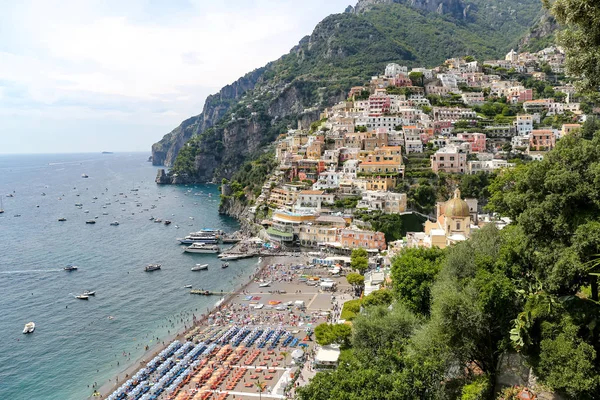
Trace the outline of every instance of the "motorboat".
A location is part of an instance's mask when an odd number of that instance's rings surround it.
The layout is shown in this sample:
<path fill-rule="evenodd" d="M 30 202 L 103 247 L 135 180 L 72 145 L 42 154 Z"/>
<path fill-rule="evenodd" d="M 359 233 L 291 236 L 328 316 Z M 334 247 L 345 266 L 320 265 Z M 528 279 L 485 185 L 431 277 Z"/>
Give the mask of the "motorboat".
<path fill-rule="evenodd" d="M 220 249 L 217 245 L 212 244 L 214 245 L 203 243 L 194 243 L 190 246 L 185 248 L 184 250 L 185 252 L 194 253 L 210 254 L 211 253 L 219 253 Z"/>
<path fill-rule="evenodd" d="M 84 173 L 80 176 L 83 178 L 87 178 L 90 177 L 86 174 Z"/>
<path fill-rule="evenodd" d="M 102 215 L 107 216 L 105 215 L 109 215 L 108 212 L 103 212 Z"/>
<path fill-rule="evenodd" d="M 85 214 L 89 213 L 89 210 L 85 210 L 84 213 L 87 213 Z"/>
<path fill-rule="evenodd" d="M 111 222 L 110 225 L 113 226 L 119 226 L 119 222 L 117 221 L 113 221 L 115 222 Z"/>
<path fill-rule="evenodd" d="M 97 222 L 94 220 L 88 220 L 87 219 L 86 224 L 94 224 Z"/>
<path fill-rule="evenodd" d="M 29 322 L 27 323 L 26 323 L 23 330 L 23 334 L 26 334 L 33 333 L 35 329 L 35 323 L 33 322 Z"/>
<path fill-rule="evenodd" d="M 76 299 L 85 300 L 89 300 L 89 296 L 84 294 L 81 294 L 74 297 L 78 298 Z"/>
<path fill-rule="evenodd" d="M 62 217 L 58 219 L 59 222 L 63 222 L 66 221 L 66 218 Z"/>
<path fill-rule="evenodd" d="M 164 225 L 170 225 L 171 223 L 171 221 L 169 220 L 165 220 L 164 223 Z"/>
<path fill-rule="evenodd" d="M 162 269 L 161 268 L 161 264 L 150 264 L 146 266 L 145 269 L 146 272 L 150 272 L 158 270 Z"/>
<path fill-rule="evenodd" d="M 259 288 L 268 287 L 271 285 L 272 281 L 266 281 L 268 282 L 264 282 L 259 284 Z"/>
<path fill-rule="evenodd" d="M 192 287 L 192 285 L 185 285 L 184 288 L 189 289 L 193 288 Z"/>
<path fill-rule="evenodd" d="M 83 294 L 83 295 L 90 296 L 95 296 L 95 291 L 91 291 L 85 290 Z"/>
<path fill-rule="evenodd" d="M 81 207 L 84 205 L 81 203 L 75 203 L 75 206 L 77 207 Z"/>
<path fill-rule="evenodd" d="M 207 270 L 209 265 L 207 264 L 196 264 L 196 266 L 191 268 L 191 271 L 196 271 Z"/>
<path fill-rule="evenodd" d="M 229 263 L 223 263 L 221 266 L 222 269 L 228 268 L 229 267 Z"/>
<path fill-rule="evenodd" d="M 67 266 L 63 268 L 63 270 L 68 271 L 73 271 L 78 270 L 78 266 L 72 265 L 67 265 Z"/>
<path fill-rule="evenodd" d="M 239 259 L 240 257 L 236 255 L 226 255 L 222 257 L 220 257 L 222 261 L 230 261 Z"/>
<path fill-rule="evenodd" d="M 156 223 L 160 223 L 163 221 L 161 220 L 163 219 L 158 218 L 154 219 L 154 222 Z"/>

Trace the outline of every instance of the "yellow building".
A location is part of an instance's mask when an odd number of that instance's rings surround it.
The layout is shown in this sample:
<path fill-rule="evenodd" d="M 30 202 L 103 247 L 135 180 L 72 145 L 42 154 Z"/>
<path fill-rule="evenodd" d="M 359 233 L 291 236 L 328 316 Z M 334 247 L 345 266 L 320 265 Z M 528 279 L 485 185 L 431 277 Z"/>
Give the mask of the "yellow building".
<path fill-rule="evenodd" d="M 427 221 L 425 224 L 424 232 L 413 232 L 407 234 L 407 247 L 434 247 L 445 248 L 451 245 L 468 239 L 471 234 L 471 210 L 467 202 L 460 197 L 460 191 L 456 188 L 453 198 L 443 203 L 438 203 L 437 208 L 437 219 L 435 222 Z"/>

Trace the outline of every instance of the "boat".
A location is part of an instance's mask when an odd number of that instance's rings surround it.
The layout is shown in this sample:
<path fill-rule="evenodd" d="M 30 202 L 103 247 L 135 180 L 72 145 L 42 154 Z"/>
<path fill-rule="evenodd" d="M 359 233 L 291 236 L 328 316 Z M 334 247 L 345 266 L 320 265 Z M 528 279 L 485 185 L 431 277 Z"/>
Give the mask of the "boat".
<path fill-rule="evenodd" d="M 171 221 L 169 220 L 165 220 L 164 223 L 164 225 L 170 225 L 171 223 Z"/>
<path fill-rule="evenodd" d="M 215 307 L 219 307 L 220 306 L 224 303 L 225 299 L 224 297 L 222 298 L 218 301 L 215 303 Z"/>
<path fill-rule="evenodd" d="M 188 288 L 191 289 L 192 287 L 192 285 L 185 285 L 184 288 Z"/>
<path fill-rule="evenodd" d="M 29 322 L 27 323 L 26 323 L 23 330 L 23 334 L 26 334 L 33 333 L 35 329 L 35 323 L 33 322 Z"/>
<path fill-rule="evenodd" d="M 21 217 L 21 214 L 15 214 L 14 217 Z"/>
<path fill-rule="evenodd" d="M 182 239 L 177 239 L 180 243 L 186 245 L 196 243 L 201 243 L 214 244 L 218 243 L 218 237 L 213 234 L 201 232 L 194 232 L 189 234 Z"/>
<path fill-rule="evenodd" d="M 7 194 L 6 197 L 7 197 L 11 198 L 15 196 L 12 194 Z"/>
<path fill-rule="evenodd" d="M 161 220 L 163 219 L 158 218 L 154 219 L 154 222 L 156 223 L 160 223 L 163 221 Z"/>
<path fill-rule="evenodd" d="M 97 222 L 94 220 L 88 220 L 87 219 L 86 224 L 94 224 Z"/>
<path fill-rule="evenodd" d="M 191 271 L 196 271 L 207 270 L 208 268 L 208 264 L 196 264 L 196 266 L 191 268 Z"/>
<path fill-rule="evenodd" d="M 75 203 L 75 206 L 77 207 L 81 207 L 84 205 L 81 203 Z"/>
<path fill-rule="evenodd" d="M 2 202 L 2 198 L 0 195 L 0 214 L 4 213 L 4 211 Z"/>
<path fill-rule="evenodd" d="M 193 243 L 192 245 L 184 249 L 185 252 L 194 253 L 202 253 L 204 254 L 217 253 L 221 250 L 220 249 L 217 245 L 212 245 L 204 243 Z"/>
<path fill-rule="evenodd" d="M 74 297 L 78 298 L 76 299 L 85 300 L 89 300 L 89 296 L 84 294 L 81 294 Z"/>
<path fill-rule="evenodd" d="M 104 151 L 100 154 L 105 154 L 105 155 L 109 154 L 113 154 L 113 152 L 108 151 Z"/>
<path fill-rule="evenodd" d="M 115 222 L 111 222 L 110 225 L 113 226 L 119 226 L 119 222 L 117 221 L 113 221 Z"/>
<path fill-rule="evenodd" d="M 158 270 L 162 269 L 161 268 L 161 264 L 150 264 L 146 266 L 145 269 L 146 272 L 150 272 Z"/>
<path fill-rule="evenodd" d="M 78 267 L 74 265 L 67 265 L 67 266 L 63 268 L 63 270 L 68 271 L 73 271 L 78 270 Z"/>
<path fill-rule="evenodd" d="M 66 218 L 62 217 L 58 219 L 59 222 L 63 222 L 66 221 Z"/>
<path fill-rule="evenodd" d="M 108 212 L 103 212 L 102 215 L 107 216 L 105 215 L 109 215 Z"/>
<path fill-rule="evenodd" d="M 229 263 L 223 263 L 221 266 L 222 269 L 228 268 L 229 267 Z"/>
<path fill-rule="evenodd" d="M 90 177 L 86 174 L 84 173 L 80 176 L 83 178 L 87 178 Z"/>
<path fill-rule="evenodd" d="M 90 296 L 95 296 L 95 291 L 91 291 L 85 290 L 83 294 L 83 295 Z"/>
<path fill-rule="evenodd" d="M 271 285 L 272 281 L 266 281 L 268 282 L 264 282 L 259 284 L 259 288 L 268 287 Z"/>
<path fill-rule="evenodd" d="M 239 256 L 237 255 L 226 255 L 219 258 L 223 261 L 229 261 L 236 260 L 242 257 Z"/>

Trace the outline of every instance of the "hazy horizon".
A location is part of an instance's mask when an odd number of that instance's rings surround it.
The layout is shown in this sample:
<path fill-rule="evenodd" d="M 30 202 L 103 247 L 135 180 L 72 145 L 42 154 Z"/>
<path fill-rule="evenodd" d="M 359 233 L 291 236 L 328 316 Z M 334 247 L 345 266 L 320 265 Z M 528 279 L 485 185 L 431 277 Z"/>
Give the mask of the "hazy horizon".
<path fill-rule="evenodd" d="M 0 41 L 0 154 L 63 154 L 107 151 L 120 152 L 143 152 L 186 119 L 201 112 L 205 98 L 247 73 L 287 53 L 303 37 L 311 33 L 317 23 L 330 14 L 342 12 L 351 0 L 323 2 L 308 0 L 299 4 L 290 0 L 233 0 L 223 5 L 206 0 L 178 0 L 166 3 L 152 0 L 78 2 L 73 0 L 7 2 L 0 0 L 4 7 L 0 18 L 3 34 Z"/>

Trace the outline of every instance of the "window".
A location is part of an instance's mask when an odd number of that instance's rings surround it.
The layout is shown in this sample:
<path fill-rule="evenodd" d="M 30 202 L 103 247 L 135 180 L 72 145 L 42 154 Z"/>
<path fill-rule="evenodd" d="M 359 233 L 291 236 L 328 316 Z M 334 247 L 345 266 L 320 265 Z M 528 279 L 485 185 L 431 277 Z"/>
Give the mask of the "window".
<path fill-rule="evenodd" d="M 461 229 L 461 225 L 460 222 L 457 222 L 456 225 L 456 229 L 459 230 Z"/>

